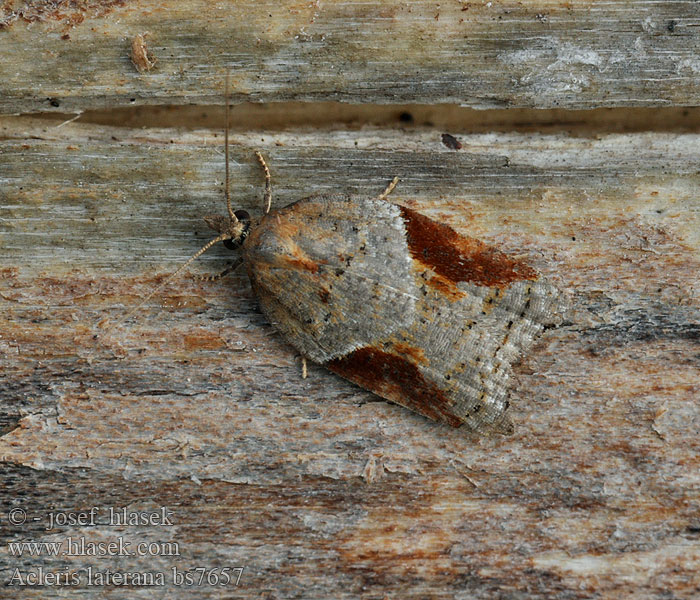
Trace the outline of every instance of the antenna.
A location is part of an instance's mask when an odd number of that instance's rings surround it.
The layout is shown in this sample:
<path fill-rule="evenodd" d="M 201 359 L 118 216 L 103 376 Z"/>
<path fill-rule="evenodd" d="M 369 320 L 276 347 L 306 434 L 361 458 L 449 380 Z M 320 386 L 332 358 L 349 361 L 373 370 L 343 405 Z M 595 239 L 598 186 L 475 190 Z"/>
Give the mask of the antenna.
<path fill-rule="evenodd" d="M 231 205 L 230 196 L 229 154 L 229 139 L 230 117 L 230 110 L 229 106 L 230 96 L 230 72 L 227 70 L 225 80 L 225 130 L 224 134 L 225 140 L 225 196 L 227 205 L 227 209 L 230 220 L 235 223 L 238 219 L 235 215 Z"/>
<path fill-rule="evenodd" d="M 230 125 L 229 92 L 230 75 L 227 70 L 225 81 L 225 118 L 226 122 L 225 135 L 225 196 L 227 205 L 228 217 L 227 226 L 220 231 L 218 236 L 208 242 L 173 273 L 151 291 L 131 310 L 123 317 L 107 329 L 106 334 L 125 322 L 138 311 L 151 298 L 185 270 L 192 263 L 214 245 L 219 242 L 234 238 L 242 231 L 243 227 L 232 208 L 230 199 L 229 150 L 229 129 Z M 265 213 L 269 212 L 271 200 L 270 172 L 261 154 L 256 151 L 256 156 L 265 170 L 266 186 L 265 198 L 267 207 Z"/>

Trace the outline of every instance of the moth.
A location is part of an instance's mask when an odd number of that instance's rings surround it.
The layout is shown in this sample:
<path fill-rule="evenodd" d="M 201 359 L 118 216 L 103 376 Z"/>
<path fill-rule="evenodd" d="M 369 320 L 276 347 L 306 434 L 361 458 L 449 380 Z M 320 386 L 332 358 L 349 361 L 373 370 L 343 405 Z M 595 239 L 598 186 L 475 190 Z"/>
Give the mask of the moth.
<path fill-rule="evenodd" d="M 376 394 L 432 419 L 456 427 L 509 434 L 515 429 L 507 413 L 510 366 L 526 352 L 543 328 L 559 322 L 559 291 L 521 260 L 507 255 L 494 246 L 464 235 L 411 209 L 391 203 L 387 198 L 398 182 L 397 178 L 377 197 L 326 195 L 310 197 L 271 211 L 271 173 L 261 154 L 255 153 L 265 173 L 265 211 L 261 218 L 251 218 L 247 211 L 233 210 L 229 194 L 228 129 L 226 133 L 226 215 L 204 217 L 207 224 L 219 234 L 182 266 L 173 277 L 218 241 L 239 251 L 263 314 L 301 355 Z"/>
<path fill-rule="evenodd" d="M 227 191 L 227 215 L 205 217 L 207 224 L 220 234 L 197 255 L 219 241 L 238 249 L 264 316 L 301 355 L 376 394 L 432 419 L 455 427 L 511 433 L 514 427 L 508 415 L 508 384 L 512 365 L 529 347 L 545 326 L 557 324 L 559 292 L 524 262 L 478 240 L 466 236 L 411 209 L 391 203 L 387 198 L 398 182 L 395 178 L 384 192 L 375 197 L 336 195 L 313 196 L 271 212 L 271 175 L 261 153 L 255 153 L 265 173 L 265 214 L 253 220 L 246 211 L 234 211 Z"/>

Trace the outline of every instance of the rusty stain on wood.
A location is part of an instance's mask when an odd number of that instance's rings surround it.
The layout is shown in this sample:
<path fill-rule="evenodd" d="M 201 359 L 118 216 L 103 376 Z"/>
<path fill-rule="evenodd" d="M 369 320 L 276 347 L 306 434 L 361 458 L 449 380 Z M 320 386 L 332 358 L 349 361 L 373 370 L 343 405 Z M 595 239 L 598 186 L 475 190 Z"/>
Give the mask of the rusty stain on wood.
<path fill-rule="evenodd" d="M 19 21 L 27 23 L 58 22 L 66 28 L 73 28 L 81 24 L 87 19 L 102 19 L 114 10 L 127 4 L 127 0 L 82 0 L 78 1 L 64 0 L 42 0 L 34 1 L 10 0 L 3 3 L 0 9 L 0 29 L 7 28 Z"/>

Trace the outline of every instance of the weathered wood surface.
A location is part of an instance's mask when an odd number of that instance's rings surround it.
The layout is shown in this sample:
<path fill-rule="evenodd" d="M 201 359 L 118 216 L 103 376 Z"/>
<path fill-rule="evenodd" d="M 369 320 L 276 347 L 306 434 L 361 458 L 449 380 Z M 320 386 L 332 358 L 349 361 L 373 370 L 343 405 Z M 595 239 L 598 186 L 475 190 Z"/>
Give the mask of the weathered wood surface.
<path fill-rule="evenodd" d="M 337 100 L 358 103 L 453 103 L 479 107 L 567 107 L 700 105 L 700 5 L 693 0 L 532 1 L 353 1 L 341 2 L 258 0 L 212 3 L 207 0 L 97 0 L 70 2 L 10 0 L 0 10 L 0 114 L 46 110 L 78 111 L 109 106 L 149 103 L 155 104 L 214 103 L 222 96 L 224 73 L 231 70 L 233 99 L 239 101 Z M 141 58 L 132 63 L 132 44 L 142 36 Z"/>
<path fill-rule="evenodd" d="M 0 404 L 2 408 L 0 526 L 0 580 L 40 569 L 79 573 L 81 584 L 7 589 L 24 597 L 151 598 L 166 591 L 86 585 L 86 570 L 163 573 L 169 598 L 487 598 L 696 597 L 700 586 L 700 300 L 699 135 L 617 134 L 592 138 L 531 134 L 459 135 L 463 150 L 448 151 L 434 129 L 236 133 L 232 138 L 232 195 L 237 206 L 259 212 L 263 191 L 253 149 L 267 155 L 274 177 L 274 206 L 328 190 L 376 194 L 396 174 L 403 179 L 392 198 L 524 258 L 568 294 L 571 306 L 564 327 L 548 332 L 518 367 L 511 395 L 515 436 L 482 438 L 430 422 L 315 367 L 303 381 L 298 358 L 261 317 L 243 272 L 221 281 L 203 283 L 191 274 L 169 285 L 137 315 L 111 332 L 98 323 L 107 318 L 114 322 L 209 238 L 200 216 L 222 210 L 223 151 L 220 133 L 117 129 L 14 118 L 0 121 L 0 227 L 2 246 Z M 12 557 L 11 540 L 111 542 L 121 536 L 128 542 L 178 542 L 181 556 L 51 556 Z M 239 586 L 174 586 L 171 569 L 245 567 Z M 138 510 L 171 509 L 174 526 L 107 527 L 107 508 Z M 85 511 L 100 506 L 96 526 L 61 526 L 45 532 L 49 517 L 61 511 Z M 231 253 L 222 247 L 212 250 L 193 271 L 217 272 Z M 27 510 L 27 525 L 11 525 L 6 516 L 12 507 Z"/>

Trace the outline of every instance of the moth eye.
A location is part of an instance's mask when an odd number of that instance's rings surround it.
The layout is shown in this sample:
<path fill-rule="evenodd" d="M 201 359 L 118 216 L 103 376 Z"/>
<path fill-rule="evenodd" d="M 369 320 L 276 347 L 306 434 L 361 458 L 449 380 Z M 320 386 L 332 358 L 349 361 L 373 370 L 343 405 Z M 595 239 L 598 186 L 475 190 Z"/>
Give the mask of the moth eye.
<path fill-rule="evenodd" d="M 226 240 L 224 240 L 223 243 L 226 248 L 230 250 L 236 250 L 240 245 L 241 244 L 237 243 L 230 239 Z"/>
<path fill-rule="evenodd" d="M 248 212 L 244 210 L 236 210 L 235 212 L 234 210 L 234 215 L 241 221 L 250 221 L 250 216 Z"/>

